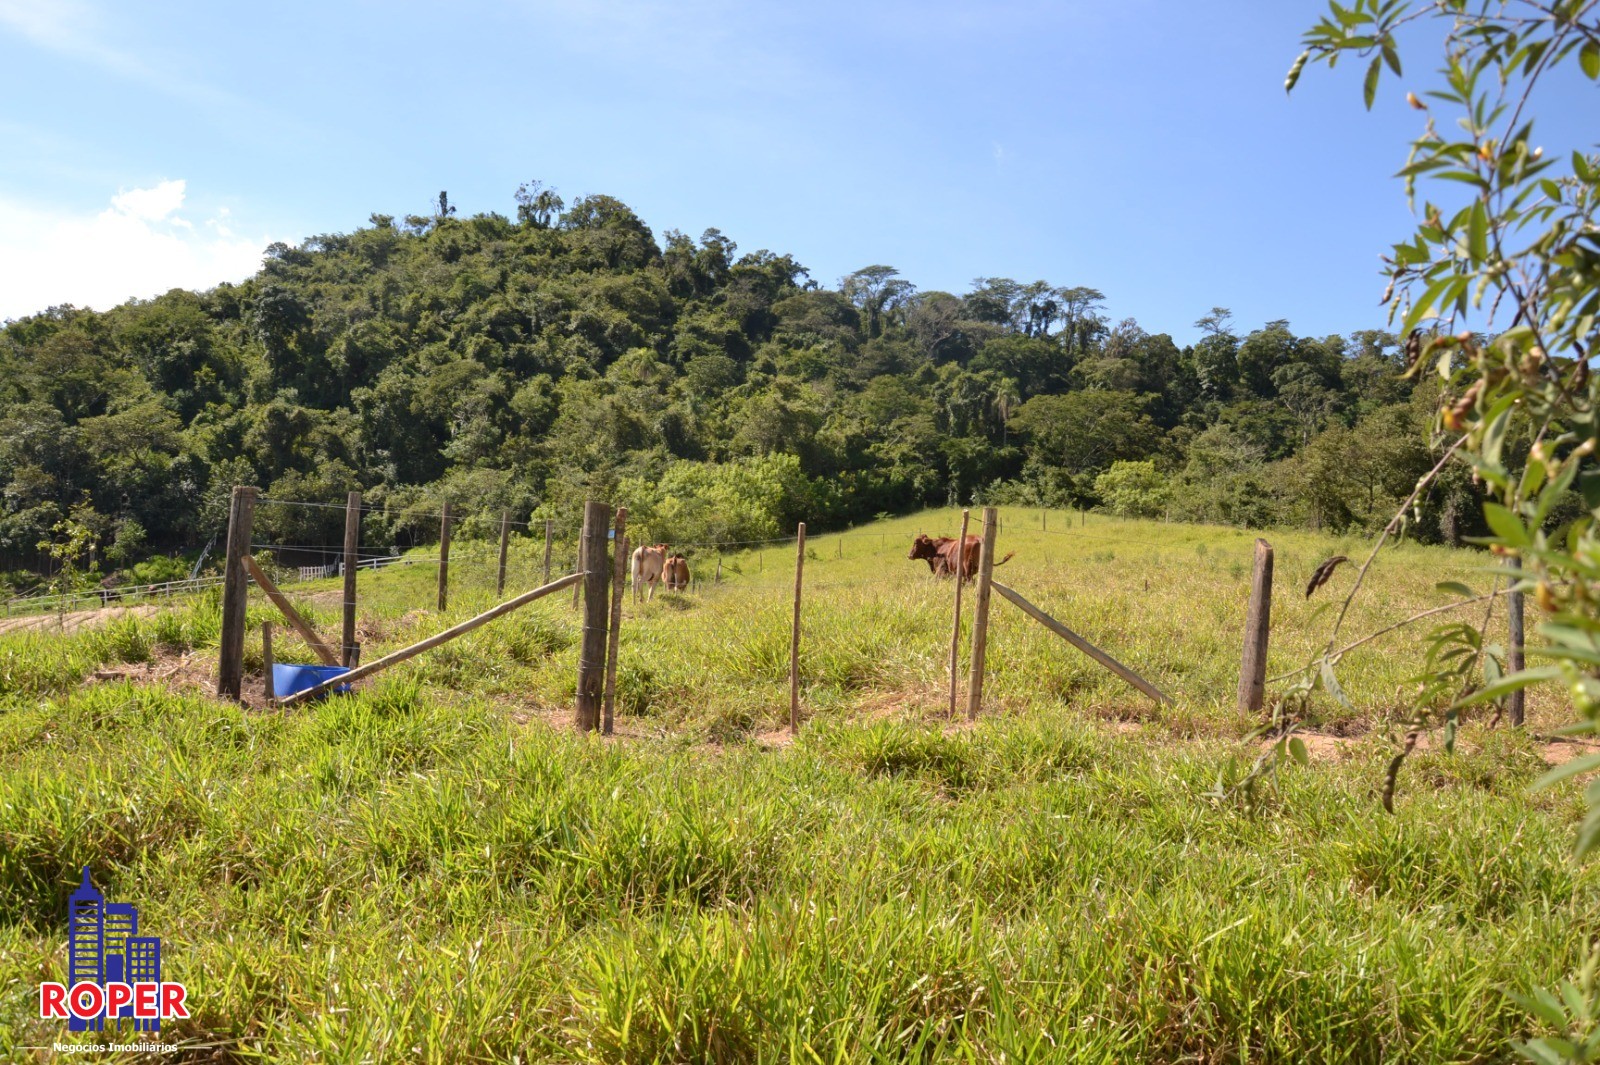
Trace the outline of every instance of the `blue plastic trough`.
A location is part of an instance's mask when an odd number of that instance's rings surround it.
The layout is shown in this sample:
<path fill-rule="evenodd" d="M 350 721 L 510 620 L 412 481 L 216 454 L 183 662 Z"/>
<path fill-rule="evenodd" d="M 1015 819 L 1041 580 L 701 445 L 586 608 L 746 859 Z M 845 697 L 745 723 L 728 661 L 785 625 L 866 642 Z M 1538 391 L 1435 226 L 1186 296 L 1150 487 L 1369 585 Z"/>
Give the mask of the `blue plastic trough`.
<path fill-rule="evenodd" d="M 349 672 L 348 668 L 336 666 L 280 664 L 276 663 L 272 667 L 275 698 L 282 700 L 311 688 L 326 680 L 334 678 Z M 348 693 L 352 688 L 346 683 L 333 690 L 339 693 Z"/>

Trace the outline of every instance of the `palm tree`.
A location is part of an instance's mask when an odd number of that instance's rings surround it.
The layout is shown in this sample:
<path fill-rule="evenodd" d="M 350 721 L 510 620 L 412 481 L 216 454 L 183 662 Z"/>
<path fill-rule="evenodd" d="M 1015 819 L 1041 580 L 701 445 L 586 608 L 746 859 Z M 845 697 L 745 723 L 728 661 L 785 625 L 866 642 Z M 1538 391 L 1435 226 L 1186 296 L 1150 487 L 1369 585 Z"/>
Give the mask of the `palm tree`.
<path fill-rule="evenodd" d="M 992 384 L 990 399 L 992 408 L 998 417 L 1002 433 L 1002 446 L 1008 446 L 1008 419 L 1016 404 L 1023 402 L 1018 381 L 1008 377 L 1002 377 Z"/>

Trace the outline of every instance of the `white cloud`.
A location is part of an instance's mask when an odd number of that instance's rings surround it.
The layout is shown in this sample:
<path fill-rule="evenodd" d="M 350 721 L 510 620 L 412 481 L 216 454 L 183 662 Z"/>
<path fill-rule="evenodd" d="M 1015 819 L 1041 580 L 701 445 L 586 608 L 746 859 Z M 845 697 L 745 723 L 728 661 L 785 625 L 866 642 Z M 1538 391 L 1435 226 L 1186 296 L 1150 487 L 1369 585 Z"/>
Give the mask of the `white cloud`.
<path fill-rule="evenodd" d="M 150 189 L 135 189 L 120 193 L 111 199 L 112 210 L 146 222 L 157 222 L 165 220 L 181 207 L 186 195 L 186 180 L 170 180 L 162 182 Z"/>
<path fill-rule="evenodd" d="M 132 298 L 148 298 L 174 288 L 206 289 L 224 281 L 241 281 L 260 267 L 262 252 L 273 237 L 241 237 L 233 231 L 225 208 L 198 226 L 180 214 L 187 194 L 186 181 L 173 179 L 148 188 L 123 191 L 112 197 L 108 208 L 94 213 L 63 212 L 0 197 L 0 321 L 35 313 L 53 305 L 69 303 L 103 310 Z"/>

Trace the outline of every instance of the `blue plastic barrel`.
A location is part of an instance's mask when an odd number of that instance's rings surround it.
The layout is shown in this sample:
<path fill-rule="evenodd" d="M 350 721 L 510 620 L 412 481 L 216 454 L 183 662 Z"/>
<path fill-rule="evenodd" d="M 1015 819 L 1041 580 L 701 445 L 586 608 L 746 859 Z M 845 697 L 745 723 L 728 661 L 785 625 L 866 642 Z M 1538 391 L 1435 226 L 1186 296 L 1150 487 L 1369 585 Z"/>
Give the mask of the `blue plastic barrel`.
<path fill-rule="evenodd" d="M 276 662 L 273 667 L 274 696 L 279 699 L 284 699 L 313 687 L 323 681 L 337 677 L 349 672 L 348 668 L 337 666 L 281 664 Z M 351 691 L 351 685 L 345 684 L 333 690 L 343 694 Z"/>

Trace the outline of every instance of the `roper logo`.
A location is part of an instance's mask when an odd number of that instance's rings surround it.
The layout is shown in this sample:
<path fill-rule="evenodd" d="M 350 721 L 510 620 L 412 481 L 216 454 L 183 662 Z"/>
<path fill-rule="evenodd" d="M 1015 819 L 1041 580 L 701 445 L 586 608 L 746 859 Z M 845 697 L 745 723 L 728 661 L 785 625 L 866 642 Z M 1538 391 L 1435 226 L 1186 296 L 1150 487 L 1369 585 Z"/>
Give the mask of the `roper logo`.
<path fill-rule="evenodd" d="M 45 1019 L 67 1019 L 70 1032 L 104 1031 L 109 1020 L 120 1033 L 125 1019 L 134 1032 L 158 1032 L 161 1019 L 188 1018 L 185 985 L 161 981 L 161 945 L 159 937 L 138 935 L 138 911 L 129 903 L 108 903 L 92 883 L 88 867 L 84 867 L 82 883 L 69 899 L 69 984 L 46 982 L 40 985 L 40 1016 Z"/>

